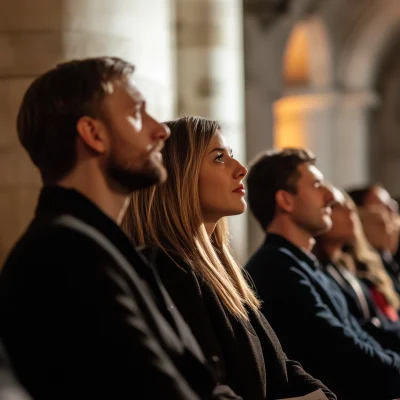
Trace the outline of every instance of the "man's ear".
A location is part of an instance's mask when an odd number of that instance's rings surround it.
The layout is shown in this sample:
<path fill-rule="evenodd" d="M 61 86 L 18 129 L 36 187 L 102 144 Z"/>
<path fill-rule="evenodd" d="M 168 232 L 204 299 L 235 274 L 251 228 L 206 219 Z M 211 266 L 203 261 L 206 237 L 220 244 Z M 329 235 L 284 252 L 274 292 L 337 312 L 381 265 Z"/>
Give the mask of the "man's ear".
<path fill-rule="evenodd" d="M 275 199 L 276 204 L 282 211 L 287 212 L 291 212 L 293 209 L 293 194 L 285 190 L 279 190 L 276 192 Z"/>
<path fill-rule="evenodd" d="M 76 126 L 78 134 L 83 142 L 92 150 L 98 153 L 102 153 L 106 150 L 108 137 L 107 139 L 105 126 L 101 121 L 88 116 L 84 116 L 79 119 Z"/>

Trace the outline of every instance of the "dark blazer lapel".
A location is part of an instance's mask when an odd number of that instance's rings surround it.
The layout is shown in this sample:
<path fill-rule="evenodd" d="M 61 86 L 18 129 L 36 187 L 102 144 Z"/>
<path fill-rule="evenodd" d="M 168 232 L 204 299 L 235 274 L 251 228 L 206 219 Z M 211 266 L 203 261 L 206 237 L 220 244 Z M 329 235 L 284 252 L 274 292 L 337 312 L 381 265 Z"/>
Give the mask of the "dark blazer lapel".
<path fill-rule="evenodd" d="M 174 304 L 168 293 L 162 284 L 160 284 L 160 290 L 163 296 L 165 302 L 169 305 L 168 309 L 175 323 L 177 329 L 178 335 L 185 346 L 189 350 L 198 358 L 205 362 L 204 356 L 198 344 L 194 339 L 194 336 L 190 334 L 186 323 L 183 319 L 181 315 Z M 156 271 L 153 268 L 153 272 L 157 279 L 160 283 L 161 281 Z"/>
<path fill-rule="evenodd" d="M 151 299 L 150 293 L 146 291 L 142 280 L 125 256 L 108 238 L 95 228 L 76 218 L 70 215 L 62 215 L 55 220 L 55 224 L 77 231 L 93 240 L 111 256 L 121 268 L 124 272 L 135 283 L 134 290 L 138 293 L 137 300 L 143 303 L 143 305 L 148 311 L 150 315 L 158 316 L 158 318 L 153 318 L 148 324 L 153 324 L 154 334 L 158 336 L 160 340 L 166 342 L 167 347 L 175 348 L 180 354 L 184 349 L 176 334 L 168 324 L 164 323 L 164 319 L 154 303 Z M 146 262 L 137 253 L 136 261 Z M 160 332 L 164 333 L 162 336 Z"/>
<path fill-rule="evenodd" d="M 323 273 L 323 272 L 318 270 L 316 266 L 311 266 L 305 261 L 300 259 L 294 254 L 289 250 L 285 248 L 279 248 L 279 250 L 289 256 L 296 261 L 297 264 L 301 265 L 309 277 L 318 288 L 318 294 L 334 309 L 331 311 L 335 311 L 337 315 L 341 320 L 342 316 L 342 310 L 338 307 L 336 299 L 331 295 L 331 290 L 327 287 L 330 283 L 327 278 Z"/>
<path fill-rule="evenodd" d="M 166 309 L 174 323 L 176 330 L 175 332 L 178 336 L 184 345 L 194 356 L 205 362 L 205 358 L 197 342 L 189 329 L 187 324 L 182 317 L 173 301 L 165 288 L 164 284 L 163 284 L 155 266 L 155 261 L 160 250 L 154 247 L 143 247 L 138 249 L 137 255 L 145 265 L 155 282 L 158 290 Z"/>

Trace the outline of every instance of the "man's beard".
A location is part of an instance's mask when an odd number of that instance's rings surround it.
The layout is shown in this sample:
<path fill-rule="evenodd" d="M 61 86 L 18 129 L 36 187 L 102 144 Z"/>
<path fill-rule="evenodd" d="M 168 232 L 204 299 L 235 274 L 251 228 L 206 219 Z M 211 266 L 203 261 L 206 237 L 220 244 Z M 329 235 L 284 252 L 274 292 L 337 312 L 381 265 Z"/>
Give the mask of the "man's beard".
<path fill-rule="evenodd" d="M 113 151 L 108 159 L 107 159 L 105 167 L 105 172 L 110 185 L 115 189 L 121 192 L 128 193 L 148 187 L 165 181 L 166 177 L 166 171 L 161 162 L 160 163 L 152 161 L 149 155 L 147 155 L 147 160 L 142 163 L 139 169 L 136 163 L 132 160 L 123 161 L 124 157 L 123 154 L 117 155 L 118 152 Z"/>
<path fill-rule="evenodd" d="M 330 230 L 333 223 L 329 223 L 323 218 L 314 218 L 313 219 L 311 215 L 307 215 L 297 219 L 296 223 L 305 231 L 309 233 L 313 237 L 318 236 Z"/>

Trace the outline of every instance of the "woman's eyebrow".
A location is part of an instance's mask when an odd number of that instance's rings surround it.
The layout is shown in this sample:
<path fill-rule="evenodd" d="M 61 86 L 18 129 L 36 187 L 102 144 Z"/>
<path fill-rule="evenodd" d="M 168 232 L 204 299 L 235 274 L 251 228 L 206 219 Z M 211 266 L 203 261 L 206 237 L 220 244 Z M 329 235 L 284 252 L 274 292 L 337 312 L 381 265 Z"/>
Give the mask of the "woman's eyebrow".
<path fill-rule="evenodd" d="M 215 148 L 208 153 L 209 154 L 210 154 L 216 151 L 223 152 L 227 150 L 223 147 L 218 147 L 216 148 Z"/>
<path fill-rule="evenodd" d="M 216 151 L 223 152 L 225 151 L 229 153 L 232 153 L 232 149 L 223 147 L 219 147 L 215 148 L 208 153 L 209 154 L 210 154 Z"/>

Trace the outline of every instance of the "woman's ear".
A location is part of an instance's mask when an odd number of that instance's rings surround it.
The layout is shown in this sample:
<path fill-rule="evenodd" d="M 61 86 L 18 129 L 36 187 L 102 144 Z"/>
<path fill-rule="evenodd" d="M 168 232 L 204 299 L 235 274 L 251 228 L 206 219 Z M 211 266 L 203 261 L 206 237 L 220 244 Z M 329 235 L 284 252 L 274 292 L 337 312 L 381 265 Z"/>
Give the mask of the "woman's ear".
<path fill-rule="evenodd" d="M 293 209 L 293 194 L 285 190 L 281 189 L 276 192 L 275 198 L 276 206 L 280 209 L 285 212 L 291 212 Z"/>
<path fill-rule="evenodd" d="M 77 130 L 79 136 L 86 146 L 87 146 L 93 151 L 99 153 L 103 153 L 106 151 L 108 138 L 107 137 L 106 130 L 103 122 L 88 116 L 84 116 L 79 119 L 76 126 Z"/>

